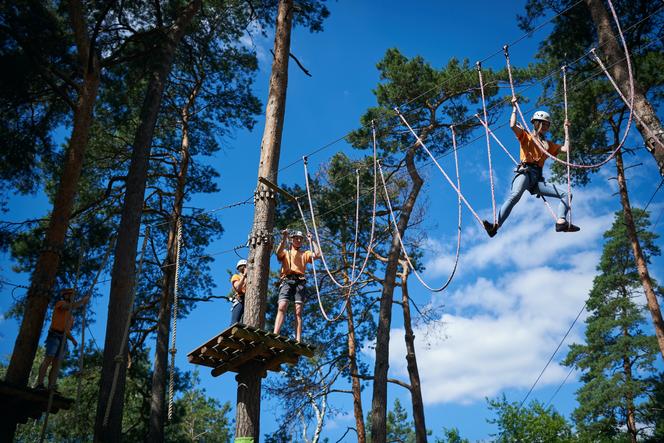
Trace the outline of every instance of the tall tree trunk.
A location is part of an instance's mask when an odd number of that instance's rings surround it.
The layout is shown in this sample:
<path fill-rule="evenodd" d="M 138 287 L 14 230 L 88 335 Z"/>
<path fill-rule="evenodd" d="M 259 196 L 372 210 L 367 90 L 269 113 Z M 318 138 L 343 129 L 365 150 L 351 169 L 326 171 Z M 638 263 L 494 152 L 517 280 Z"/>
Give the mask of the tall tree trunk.
<path fill-rule="evenodd" d="M 607 68 L 625 96 L 629 101 L 630 93 L 628 72 L 626 68 L 625 55 L 623 49 L 614 36 L 611 25 L 613 21 L 602 0 L 585 0 L 596 28 L 600 47 L 607 58 Z M 646 97 L 643 89 L 634 78 L 634 103 L 633 110 L 639 116 L 643 123 L 636 120 L 636 125 L 649 151 L 657 162 L 661 174 L 664 175 L 664 128 L 652 105 Z"/>
<path fill-rule="evenodd" d="M 646 260 L 643 254 L 637 234 L 630 203 L 628 193 L 624 171 L 622 153 L 619 151 L 616 156 L 616 166 L 619 189 L 627 231 L 640 280 L 643 287 L 647 302 L 647 307 L 650 312 L 658 343 L 663 359 L 664 357 L 664 322 L 658 301 L 648 269 Z"/>
<path fill-rule="evenodd" d="M 410 303 L 408 288 L 409 265 L 406 261 L 402 262 L 403 272 L 401 275 L 401 282 L 403 313 L 404 321 L 407 366 L 410 382 L 410 390 L 417 443 L 427 443 L 427 434 L 419 373 L 416 357 L 414 341 L 415 337 L 413 332 L 411 320 Z"/>
<path fill-rule="evenodd" d="M 156 443 L 163 442 L 164 438 L 165 401 L 168 365 L 168 344 L 170 329 L 170 316 L 174 283 L 174 272 L 164 272 L 164 285 L 162 289 L 161 301 L 159 311 L 155 352 L 155 356 L 151 388 L 150 411 L 148 435 L 146 441 L 150 443 Z M 175 233 L 171 229 L 168 240 L 168 257 L 165 263 L 165 270 L 173 268 L 173 260 L 171 260 L 171 252 L 175 244 Z"/>
<path fill-rule="evenodd" d="M 351 375 L 354 414 L 356 423 L 357 439 L 358 443 L 366 443 L 366 433 L 364 423 L 364 417 L 361 396 L 361 384 L 360 380 L 357 376 L 358 372 L 356 346 L 356 341 L 354 324 L 352 303 L 349 301 L 346 308 L 347 313 L 348 333 L 348 345 L 349 367 Z"/>
<path fill-rule="evenodd" d="M 39 255 L 32 275 L 23 317 L 5 378 L 7 382 L 22 387 L 27 385 L 60 262 L 60 255 L 63 248 L 88 143 L 94 108 L 100 82 L 100 65 L 96 54 L 91 50 L 84 15 L 84 8 L 80 1 L 70 1 L 69 6 L 69 13 L 77 49 L 79 62 L 83 75 L 83 80 L 78 89 L 78 95 L 73 113 L 73 126 L 62 171 L 42 249 Z M 11 442 L 17 422 L 10 416 L 1 417 L 0 440 Z"/>
<path fill-rule="evenodd" d="M 163 268 L 163 278 L 164 284 L 159 313 L 154 366 L 151 388 L 151 392 L 149 425 L 147 441 L 153 443 L 163 442 L 164 436 L 165 399 L 167 379 L 168 355 L 168 341 L 170 330 L 169 316 L 174 294 L 175 270 L 178 222 L 181 218 L 184 201 L 188 169 L 190 163 L 189 136 L 189 130 L 190 110 L 194 104 L 203 82 L 203 78 L 197 80 L 188 98 L 187 102 L 181 111 L 181 118 L 182 130 L 179 167 L 175 192 L 173 210 L 170 218 L 167 248 L 167 256 Z"/>
<path fill-rule="evenodd" d="M 126 191 L 116 245 L 112 276 L 100 388 L 95 424 L 94 442 L 116 442 L 121 440 L 124 391 L 126 374 L 126 363 L 120 363 L 116 389 L 112 400 L 107 426 L 104 426 L 104 418 L 110 397 L 114 375 L 116 357 L 124 350 L 120 356 L 124 361 L 127 353 L 124 331 L 131 312 L 131 294 L 135 284 L 135 262 L 150 152 L 154 130 L 161 103 L 163 90 L 170 72 L 175 51 L 187 27 L 200 8 L 201 0 L 192 0 L 182 11 L 173 25 L 163 33 L 163 42 L 156 50 L 145 99 L 142 106 L 126 183 Z"/>
<path fill-rule="evenodd" d="M 267 178 L 273 183 L 277 182 L 278 168 L 285 111 L 288 76 L 288 67 L 293 11 L 293 0 L 280 0 L 275 32 L 274 57 L 270 79 L 265 127 L 261 145 L 261 152 L 258 176 Z M 258 183 L 255 194 L 255 210 L 252 231 L 250 235 L 250 251 L 248 261 L 248 278 L 243 319 L 245 324 L 260 328 L 264 328 L 270 256 L 273 244 L 272 231 L 274 226 L 275 198 L 273 191 Z M 236 437 L 253 437 L 257 443 L 259 438 L 260 420 L 261 368 L 246 367 L 243 371 L 237 375 Z"/>
<path fill-rule="evenodd" d="M 397 271 L 401 248 L 397 235 L 393 234 L 385 272 L 385 276 L 382 287 L 378 326 L 376 340 L 374 378 L 371 418 L 371 439 L 375 442 L 386 442 L 387 386 L 387 380 L 389 364 L 389 345 L 392 311 L 393 297 Z M 411 148 L 406 155 L 406 166 L 411 179 L 411 188 L 407 198 L 401 208 L 401 212 L 397 226 L 402 238 L 406 230 L 423 182 L 417 171 L 415 163 L 415 148 Z"/>

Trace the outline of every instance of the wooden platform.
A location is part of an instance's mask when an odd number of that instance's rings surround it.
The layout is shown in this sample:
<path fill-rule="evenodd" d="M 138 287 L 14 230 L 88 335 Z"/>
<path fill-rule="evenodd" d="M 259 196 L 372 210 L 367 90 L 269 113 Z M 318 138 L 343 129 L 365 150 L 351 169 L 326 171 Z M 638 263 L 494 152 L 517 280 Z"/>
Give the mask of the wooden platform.
<path fill-rule="evenodd" d="M 14 417 L 18 423 L 26 423 L 30 418 L 37 419 L 46 411 L 48 404 L 49 392 L 45 390 L 35 390 L 31 388 L 21 388 L 0 380 L 0 413 L 3 417 Z M 50 413 L 56 413 L 60 410 L 69 410 L 72 406 L 75 400 L 54 394 Z"/>
<path fill-rule="evenodd" d="M 212 368 L 211 374 L 215 377 L 227 372 L 240 372 L 243 366 L 249 364 L 257 364 L 263 368 L 263 377 L 265 377 L 268 371 L 280 371 L 283 363 L 296 364 L 300 356 L 312 357 L 315 347 L 275 334 L 246 325 L 237 322 L 188 354 L 189 363 L 206 366 Z"/>

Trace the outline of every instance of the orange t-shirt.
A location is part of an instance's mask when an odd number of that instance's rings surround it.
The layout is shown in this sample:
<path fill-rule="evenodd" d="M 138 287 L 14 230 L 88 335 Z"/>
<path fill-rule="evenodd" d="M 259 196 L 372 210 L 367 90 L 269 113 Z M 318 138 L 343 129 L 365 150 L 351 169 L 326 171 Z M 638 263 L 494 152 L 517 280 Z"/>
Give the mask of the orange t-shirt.
<path fill-rule="evenodd" d="M 72 320 L 71 310 L 65 308 L 66 302 L 62 300 L 56 302 L 53 313 L 51 322 L 50 329 L 61 333 L 71 328 Z"/>
<path fill-rule="evenodd" d="M 246 281 L 245 279 L 245 284 L 242 285 L 239 290 L 236 290 L 235 287 L 234 283 L 241 280 L 242 276 L 239 274 L 233 274 L 231 278 L 231 283 L 233 290 L 239 294 L 239 295 L 243 295 L 245 294 L 246 286 Z"/>
<path fill-rule="evenodd" d="M 533 137 L 534 136 L 527 131 L 523 129 L 521 133 L 517 138 L 520 143 L 520 161 L 527 163 L 535 163 L 542 167 L 543 167 L 544 163 L 548 156 L 541 151 Z M 560 145 L 546 140 L 545 144 L 549 146 L 547 150 L 551 155 L 556 156 L 559 152 L 562 146 Z"/>
<path fill-rule="evenodd" d="M 291 247 L 276 256 L 281 263 L 281 269 L 280 274 L 282 277 L 290 274 L 295 274 L 304 275 L 306 271 L 306 265 L 313 262 L 314 254 L 308 250 L 303 252 Z"/>

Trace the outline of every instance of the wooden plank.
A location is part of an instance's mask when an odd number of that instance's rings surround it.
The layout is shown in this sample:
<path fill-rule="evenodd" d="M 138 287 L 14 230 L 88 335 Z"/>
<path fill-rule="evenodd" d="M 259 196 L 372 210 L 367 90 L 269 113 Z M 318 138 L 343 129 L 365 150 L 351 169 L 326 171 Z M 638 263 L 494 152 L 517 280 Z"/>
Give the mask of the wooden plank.
<path fill-rule="evenodd" d="M 259 334 L 263 337 L 256 337 L 257 333 L 241 328 L 237 327 L 232 330 L 234 336 L 243 338 L 247 340 L 259 341 L 263 344 L 268 347 L 286 351 L 294 352 L 309 357 L 313 357 L 313 348 L 307 345 L 298 344 L 297 342 L 290 343 L 290 341 L 282 340 L 273 334 L 265 333 L 267 334 Z"/>
<path fill-rule="evenodd" d="M 202 347 L 201 349 L 201 353 L 205 356 L 219 360 L 225 361 L 229 359 L 231 357 L 231 353 L 217 350 L 218 349 Z"/>
<path fill-rule="evenodd" d="M 255 357 L 265 353 L 269 353 L 269 349 L 264 346 L 260 344 L 240 355 L 236 358 L 222 364 L 218 366 L 211 371 L 212 376 L 216 377 L 220 375 L 225 372 L 232 371 L 236 371 L 239 367 L 255 358 Z"/>

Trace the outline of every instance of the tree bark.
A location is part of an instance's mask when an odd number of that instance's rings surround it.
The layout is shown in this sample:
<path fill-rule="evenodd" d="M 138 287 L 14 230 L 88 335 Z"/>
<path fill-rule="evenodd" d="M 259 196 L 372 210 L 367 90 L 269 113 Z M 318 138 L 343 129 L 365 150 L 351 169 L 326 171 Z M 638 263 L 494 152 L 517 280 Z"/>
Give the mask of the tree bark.
<path fill-rule="evenodd" d="M 288 80 L 288 67 L 293 11 L 293 0 L 280 0 L 275 32 L 274 53 L 266 110 L 266 119 L 262 142 L 258 176 L 267 178 L 273 183 L 277 182 L 278 168 L 285 111 Z M 274 192 L 259 182 L 255 194 L 255 209 L 253 225 L 249 243 L 248 276 L 243 319 L 245 324 L 260 328 L 264 328 L 270 256 L 273 244 L 272 231 L 274 227 L 275 201 Z M 260 417 L 261 368 L 248 367 L 237 375 L 236 437 L 253 437 L 255 441 L 259 442 Z"/>
<path fill-rule="evenodd" d="M 170 72 L 175 51 L 187 27 L 200 8 L 202 0 L 194 0 L 185 6 L 172 26 L 164 30 L 162 43 L 155 51 L 155 57 L 134 140 L 132 156 L 126 182 L 126 191 L 114 257 L 101 379 L 95 425 L 94 442 L 116 442 L 121 440 L 124 391 L 126 375 L 126 360 L 127 349 L 122 332 L 131 314 L 131 294 L 135 285 L 136 271 L 135 261 L 151 145 L 155 126 L 161 104 L 163 90 Z M 117 355 L 124 359 L 119 365 L 119 375 L 114 396 L 110 398 Z M 104 427 L 104 418 L 108 401 L 111 405 L 108 423 Z M 121 348 L 125 350 L 119 355 Z"/>
<path fill-rule="evenodd" d="M 24 314 L 5 378 L 7 382 L 22 387 L 27 386 L 31 370 L 59 266 L 61 252 L 63 248 L 81 173 L 88 142 L 93 113 L 100 82 L 100 69 L 99 60 L 94 51 L 90 51 L 90 43 L 84 17 L 84 9 L 80 1 L 70 1 L 69 6 L 69 13 L 78 55 L 79 64 L 83 74 L 83 81 L 79 86 L 75 109 L 73 109 L 73 126 L 58 187 L 55 196 L 48 227 L 46 231 L 42 250 L 38 256 L 28 292 Z M 12 441 L 17 422 L 11 417 L 1 417 L 0 440 Z"/>
<path fill-rule="evenodd" d="M 389 364 L 389 345 L 392 311 L 393 297 L 397 271 L 401 248 L 398 237 L 395 232 L 392 238 L 382 289 L 376 341 L 374 377 L 371 420 L 371 440 L 377 442 L 386 442 L 387 386 L 387 379 Z M 402 238 L 406 230 L 423 182 L 416 169 L 414 148 L 410 148 L 405 159 L 407 169 L 411 179 L 411 188 L 407 198 L 403 205 L 397 226 Z"/>
<path fill-rule="evenodd" d="M 409 266 L 407 262 L 402 262 L 403 270 L 401 277 L 402 303 L 404 322 L 407 366 L 410 382 L 410 390 L 413 414 L 417 443 L 427 443 L 427 434 L 419 373 L 416 357 L 414 341 L 415 337 L 413 332 L 411 320 L 410 303 L 408 288 Z"/>
<path fill-rule="evenodd" d="M 613 21 L 602 0 L 585 0 L 596 28 L 600 47 L 607 58 L 607 68 L 628 101 L 630 96 L 629 80 L 624 51 L 614 36 L 611 25 Z M 649 151 L 655 159 L 660 170 L 660 174 L 664 176 L 664 128 L 652 105 L 646 97 L 643 89 L 634 78 L 634 113 L 638 115 L 641 121 L 637 119 L 635 123 Z"/>
<path fill-rule="evenodd" d="M 357 439 L 358 443 L 366 443 L 366 433 L 364 423 L 364 417 L 361 396 L 361 380 L 357 377 L 358 371 L 356 349 L 356 341 L 353 316 L 352 301 L 347 304 L 348 342 L 349 368 L 351 375 L 354 414 L 356 423 Z"/>
<path fill-rule="evenodd" d="M 628 194 L 624 170 L 622 155 L 620 151 L 616 154 L 616 164 L 618 184 L 627 232 L 631 243 L 632 251 L 641 283 L 643 287 L 647 302 L 647 307 L 650 312 L 655 332 L 661 355 L 664 359 L 664 322 L 658 301 L 649 272 L 646 259 L 645 258 L 638 238 Z"/>
<path fill-rule="evenodd" d="M 182 134 L 181 139 L 180 160 L 175 193 L 173 210 L 170 218 L 167 248 L 167 256 L 163 268 L 163 278 L 164 284 L 159 313 L 154 366 L 151 388 L 150 414 L 147 441 L 151 443 L 158 443 L 164 440 L 165 399 L 167 379 L 168 355 L 168 342 L 170 331 L 169 316 L 174 295 L 175 269 L 178 222 L 182 216 L 188 169 L 190 162 L 189 139 L 189 130 L 190 110 L 194 104 L 202 85 L 203 78 L 197 80 L 189 96 L 186 104 L 181 111 Z"/>

